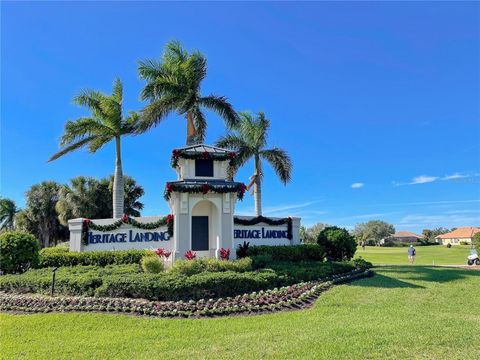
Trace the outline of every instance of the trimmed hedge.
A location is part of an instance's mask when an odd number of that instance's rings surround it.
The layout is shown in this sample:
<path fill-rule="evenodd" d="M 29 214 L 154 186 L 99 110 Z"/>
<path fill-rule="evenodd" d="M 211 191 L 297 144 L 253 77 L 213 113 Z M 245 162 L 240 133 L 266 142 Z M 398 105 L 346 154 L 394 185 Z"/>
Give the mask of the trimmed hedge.
<path fill-rule="evenodd" d="M 307 306 L 323 292 L 334 285 L 373 275 L 373 272 L 356 270 L 345 274 L 332 276 L 321 281 L 302 283 L 282 288 L 256 292 L 230 297 L 195 301 L 191 300 L 187 302 L 180 301 L 156 302 L 118 298 L 53 297 L 34 295 L 15 295 L 0 293 L 0 310 L 5 311 L 46 312 L 57 311 L 63 312 L 74 311 L 92 311 L 113 312 L 165 317 L 188 317 L 221 316 L 232 314 L 250 314 L 270 312 L 288 309 L 297 309 Z"/>
<path fill-rule="evenodd" d="M 294 262 L 310 260 L 317 261 L 323 261 L 325 257 L 324 249 L 316 244 L 301 244 L 303 245 L 273 246 L 253 246 L 248 249 L 248 256 L 252 256 L 265 255 L 270 256 L 273 261 L 292 261 Z"/>
<path fill-rule="evenodd" d="M 249 258 L 244 258 L 236 260 L 221 260 L 213 258 L 200 258 L 202 259 L 188 260 L 177 260 L 172 267 L 171 272 L 190 276 L 191 275 L 197 274 L 208 271 L 209 272 L 222 272 L 226 271 L 243 272 L 252 271 L 252 260 Z"/>
<path fill-rule="evenodd" d="M 143 273 L 138 264 L 124 265 L 110 265 L 105 267 L 91 266 L 64 267 L 57 270 L 55 290 L 55 294 L 108 297 L 143 298 L 151 300 L 186 300 L 232 296 L 249 292 L 270 289 L 280 286 L 284 286 L 307 280 L 314 280 L 331 275 L 331 264 L 315 262 L 299 262 L 294 264 L 290 262 L 277 264 L 270 269 L 264 269 L 256 271 L 238 272 L 228 271 L 212 272 L 206 271 L 189 276 L 171 271 L 157 274 Z M 52 277 L 51 267 L 29 271 L 20 275 L 6 275 L 0 277 L 0 291 L 18 293 L 50 293 Z M 333 264 L 335 274 L 345 273 L 355 268 L 351 263 Z"/>
<path fill-rule="evenodd" d="M 127 250 L 103 251 L 70 252 L 67 248 L 61 247 L 53 247 L 40 250 L 40 262 L 38 267 L 42 268 L 47 267 L 54 267 L 75 266 L 79 265 L 86 266 L 90 265 L 99 266 L 133 264 L 140 264 L 143 256 L 156 255 L 153 251 L 147 250 Z"/>

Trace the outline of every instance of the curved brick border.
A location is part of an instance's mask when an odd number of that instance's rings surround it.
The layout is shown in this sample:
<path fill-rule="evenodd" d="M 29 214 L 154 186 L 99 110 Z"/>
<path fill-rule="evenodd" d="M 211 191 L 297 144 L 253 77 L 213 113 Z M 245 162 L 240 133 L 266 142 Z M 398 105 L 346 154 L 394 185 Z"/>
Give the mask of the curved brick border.
<path fill-rule="evenodd" d="M 291 286 L 270 290 L 250 293 L 233 297 L 184 302 L 180 301 L 175 302 L 171 301 L 163 302 L 123 298 L 68 297 L 52 297 L 41 295 L 0 293 L 0 311 L 35 313 L 60 312 L 110 312 L 163 317 L 204 317 L 234 315 L 245 315 L 303 308 L 309 306 L 324 291 L 335 285 L 374 275 L 370 270 L 356 270 L 340 275 L 336 275 L 322 280 L 295 284 Z"/>

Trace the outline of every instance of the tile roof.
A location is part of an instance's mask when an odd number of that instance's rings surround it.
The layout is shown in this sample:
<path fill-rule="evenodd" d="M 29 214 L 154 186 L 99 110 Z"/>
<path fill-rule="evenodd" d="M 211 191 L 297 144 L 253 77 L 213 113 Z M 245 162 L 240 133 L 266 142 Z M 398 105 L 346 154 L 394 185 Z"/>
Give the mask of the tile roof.
<path fill-rule="evenodd" d="M 400 231 L 390 236 L 393 237 L 399 237 L 397 238 L 404 237 L 410 237 L 423 238 L 423 236 L 410 232 L 406 231 Z"/>
<path fill-rule="evenodd" d="M 453 231 L 448 233 L 437 236 L 436 238 L 442 238 L 440 239 L 451 238 L 471 238 L 478 232 L 480 232 L 480 228 L 474 227 L 460 227 Z"/>

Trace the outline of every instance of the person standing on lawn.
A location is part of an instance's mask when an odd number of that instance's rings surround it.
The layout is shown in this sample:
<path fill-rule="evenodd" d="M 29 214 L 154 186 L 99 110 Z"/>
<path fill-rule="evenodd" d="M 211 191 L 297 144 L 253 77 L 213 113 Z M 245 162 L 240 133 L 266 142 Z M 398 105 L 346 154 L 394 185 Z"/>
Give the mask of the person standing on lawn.
<path fill-rule="evenodd" d="M 408 255 L 409 263 L 412 264 L 414 263 L 416 254 L 416 250 L 413 245 L 409 245 L 411 246 L 408 249 Z"/>

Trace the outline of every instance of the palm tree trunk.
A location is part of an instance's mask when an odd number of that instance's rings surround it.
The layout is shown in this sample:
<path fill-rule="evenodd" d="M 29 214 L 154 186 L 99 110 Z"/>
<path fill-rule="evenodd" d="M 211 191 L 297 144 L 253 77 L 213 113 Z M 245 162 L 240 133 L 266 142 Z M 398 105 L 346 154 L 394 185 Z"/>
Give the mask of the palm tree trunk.
<path fill-rule="evenodd" d="M 113 188 L 113 218 L 117 219 L 122 217 L 124 210 L 124 184 L 122 167 L 121 158 L 121 154 L 120 137 L 116 137 L 116 158 L 114 179 Z"/>
<path fill-rule="evenodd" d="M 261 216 L 262 214 L 262 210 L 261 189 L 261 170 L 260 159 L 258 155 L 256 155 L 255 158 L 255 176 L 256 174 L 254 185 L 254 193 L 255 215 L 257 216 Z"/>
<path fill-rule="evenodd" d="M 191 113 L 189 112 L 188 112 L 186 117 L 187 121 L 187 139 L 186 144 L 188 145 L 192 145 L 196 144 L 197 132 L 195 125 L 193 121 L 193 117 Z"/>

